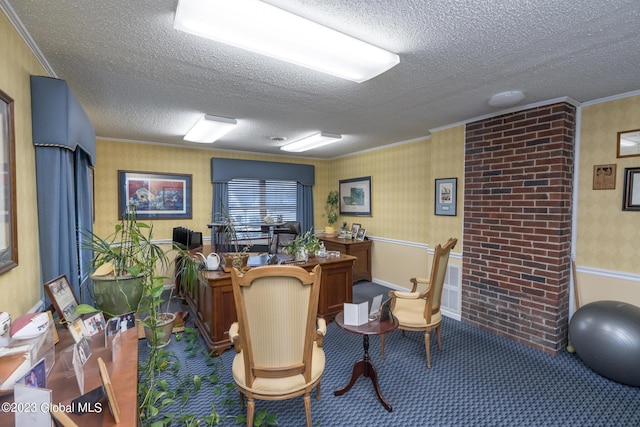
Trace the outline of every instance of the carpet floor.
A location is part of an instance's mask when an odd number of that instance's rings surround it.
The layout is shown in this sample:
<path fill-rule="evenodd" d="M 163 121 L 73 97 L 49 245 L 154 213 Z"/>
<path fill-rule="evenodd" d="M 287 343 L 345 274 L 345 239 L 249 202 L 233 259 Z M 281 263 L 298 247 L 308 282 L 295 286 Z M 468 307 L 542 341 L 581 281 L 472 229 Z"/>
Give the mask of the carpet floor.
<path fill-rule="evenodd" d="M 370 355 L 377 372 L 382 393 L 394 408 L 392 412 L 386 411 L 380 403 L 369 378 L 360 377 L 352 389 L 342 396 L 334 396 L 333 391 L 342 387 L 350 380 L 353 364 L 363 356 L 362 336 L 342 330 L 333 321 L 329 325 L 324 347 L 327 360 L 321 387 L 321 400 L 312 399 L 313 426 L 504 426 L 640 426 L 640 387 L 627 386 L 602 377 L 586 367 L 576 355 L 565 352 L 554 356 L 445 317 L 442 326 L 443 352 L 438 351 L 434 336 L 432 343 L 432 369 L 427 369 L 422 333 L 394 331 L 387 336 L 385 358 L 380 357 L 380 338 L 373 335 L 370 340 Z M 299 397 L 285 401 L 256 401 L 256 411 L 264 409 L 276 415 L 279 426 L 304 426 L 305 420 L 303 400 Z M 205 390 L 192 397 L 185 409 L 186 413 L 209 414 L 212 402 L 224 413 L 219 397 Z M 206 374 L 211 369 L 198 357 L 187 357 L 183 342 L 174 339 L 168 348 L 176 352 L 189 372 Z M 389 289 L 376 285 L 361 289 L 359 284 L 354 287 L 354 301 L 358 302 L 380 293 L 386 294 Z M 223 382 L 233 383 L 230 370 L 234 352 L 230 349 L 217 359 L 222 364 Z M 141 339 L 140 352 L 142 358 L 146 352 Z M 234 425 L 233 419 L 228 418 L 224 425 Z M 243 410 L 236 406 L 234 415 Z"/>

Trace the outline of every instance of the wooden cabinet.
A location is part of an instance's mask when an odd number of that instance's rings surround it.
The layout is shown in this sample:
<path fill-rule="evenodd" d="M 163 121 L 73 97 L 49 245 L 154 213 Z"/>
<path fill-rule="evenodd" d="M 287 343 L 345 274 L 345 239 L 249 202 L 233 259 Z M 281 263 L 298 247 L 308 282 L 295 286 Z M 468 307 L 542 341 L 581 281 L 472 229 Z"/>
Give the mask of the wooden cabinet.
<path fill-rule="evenodd" d="M 350 255 L 356 257 L 353 272 L 353 283 L 363 280 L 370 281 L 372 280 L 371 257 L 371 251 L 372 241 L 368 240 L 360 241 L 352 239 L 343 239 L 335 237 L 320 237 L 328 251 L 340 251 L 340 253 Z"/>
<path fill-rule="evenodd" d="M 221 352 L 231 347 L 231 343 L 229 339 L 229 329 L 232 323 L 237 321 L 235 306 L 230 274 L 223 271 L 208 271 L 203 273 L 203 279 L 199 281 L 199 288 L 197 294 L 186 296 L 187 303 L 195 315 L 194 321 L 210 350 L 216 350 Z M 342 310 L 344 302 L 352 302 L 352 276 L 354 257 L 344 254 L 338 258 L 311 258 L 302 267 L 309 271 L 319 263 L 322 267 L 320 293 L 318 307 L 318 316 L 330 321 Z"/>

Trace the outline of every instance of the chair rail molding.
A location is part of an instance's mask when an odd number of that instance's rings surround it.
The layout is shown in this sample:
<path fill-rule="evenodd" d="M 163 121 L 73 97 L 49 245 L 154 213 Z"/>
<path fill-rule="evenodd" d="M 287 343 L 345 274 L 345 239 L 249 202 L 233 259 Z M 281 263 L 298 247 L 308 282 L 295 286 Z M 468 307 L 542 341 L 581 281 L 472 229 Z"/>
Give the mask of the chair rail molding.
<path fill-rule="evenodd" d="M 610 270 L 602 269 L 593 267 L 581 266 L 576 266 L 576 271 L 580 273 L 605 277 L 636 282 L 640 282 L 640 274 Z"/>
<path fill-rule="evenodd" d="M 415 242 L 406 241 L 381 237 L 373 236 L 370 235 L 366 237 L 373 241 L 378 241 L 386 243 L 395 244 L 399 245 L 419 248 L 428 250 L 429 248 L 428 244 Z"/>

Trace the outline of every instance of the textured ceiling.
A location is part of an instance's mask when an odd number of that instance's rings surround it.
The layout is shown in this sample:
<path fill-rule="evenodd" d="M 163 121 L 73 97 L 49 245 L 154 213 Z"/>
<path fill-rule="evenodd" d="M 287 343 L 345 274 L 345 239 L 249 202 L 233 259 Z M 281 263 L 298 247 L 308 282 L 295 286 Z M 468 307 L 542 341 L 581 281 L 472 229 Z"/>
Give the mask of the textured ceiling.
<path fill-rule="evenodd" d="M 267 2 L 399 54 L 401 63 L 382 75 L 360 84 L 292 65 L 174 30 L 173 21 L 177 0 L 116 0 L 102 1 L 52 0 L 0 0 L 11 16 L 13 10 L 57 77 L 66 80 L 92 120 L 98 137 L 173 144 L 181 146 L 285 154 L 270 137 L 284 137 L 290 142 L 321 130 L 345 135 L 341 142 L 297 155 L 305 157 L 330 158 L 428 135 L 429 130 L 498 111 L 486 103 L 493 93 L 521 89 L 526 95 L 522 105 L 563 97 L 584 102 L 640 89 L 640 0 L 631 0 L 273 0 Z M 238 128 L 212 145 L 186 143 L 181 137 L 204 113 L 237 118 Z"/>

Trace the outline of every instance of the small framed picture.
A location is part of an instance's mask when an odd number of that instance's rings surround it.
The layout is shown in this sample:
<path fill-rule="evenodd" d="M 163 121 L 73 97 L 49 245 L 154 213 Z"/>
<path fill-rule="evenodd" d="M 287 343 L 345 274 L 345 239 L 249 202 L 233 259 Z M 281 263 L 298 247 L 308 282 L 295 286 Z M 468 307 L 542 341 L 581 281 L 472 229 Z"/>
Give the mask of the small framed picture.
<path fill-rule="evenodd" d="M 80 340 L 76 345 L 76 351 L 78 352 L 78 356 L 81 363 L 84 365 L 91 355 L 91 350 L 89 342 L 87 338 L 85 337 Z"/>
<path fill-rule="evenodd" d="M 77 343 L 84 338 L 87 338 L 91 336 L 84 323 L 83 319 L 80 317 L 75 320 L 69 325 L 69 331 L 75 342 Z"/>
<path fill-rule="evenodd" d="M 76 311 L 76 308 L 79 303 L 77 298 L 72 289 L 66 275 L 62 275 L 44 284 L 44 287 L 56 311 L 62 322 L 70 324 L 80 316 Z"/>
<path fill-rule="evenodd" d="M 364 241 L 366 233 L 366 229 L 362 228 L 360 228 L 356 236 L 356 240 L 360 241 Z"/>
<path fill-rule="evenodd" d="M 456 216 L 457 214 L 457 178 L 444 178 L 435 180 L 435 215 Z"/>
<path fill-rule="evenodd" d="M 84 325 L 90 336 L 92 336 L 105 329 L 105 320 L 102 312 L 98 312 L 87 317 L 83 317 L 83 321 Z"/>
<path fill-rule="evenodd" d="M 117 316 L 120 331 L 125 332 L 130 329 L 135 328 L 136 324 L 135 312 L 130 312 Z"/>
<path fill-rule="evenodd" d="M 130 312 L 111 318 L 106 322 L 105 329 L 105 347 L 109 347 L 109 344 L 113 342 L 115 336 L 116 336 L 121 332 L 125 332 L 130 329 L 134 328 L 136 324 L 135 312 Z"/>
<path fill-rule="evenodd" d="M 624 182 L 623 205 L 622 210 L 627 211 L 640 211 L 640 167 L 636 167 L 632 168 L 624 168 Z"/>
<path fill-rule="evenodd" d="M 351 234 L 352 238 L 355 238 L 357 235 L 361 227 L 361 224 L 357 223 L 353 223 L 352 226 L 351 230 Z"/>
<path fill-rule="evenodd" d="M 17 381 L 18 384 L 23 384 L 31 387 L 46 388 L 46 371 L 45 358 L 41 358 L 27 373 L 27 374 Z"/>
<path fill-rule="evenodd" d="M 594 165 L 593 178 L 593 190 L 598 190 L 615 189 L 616 175 L 616 164 L 608 164 L 604 165 Z"/>

